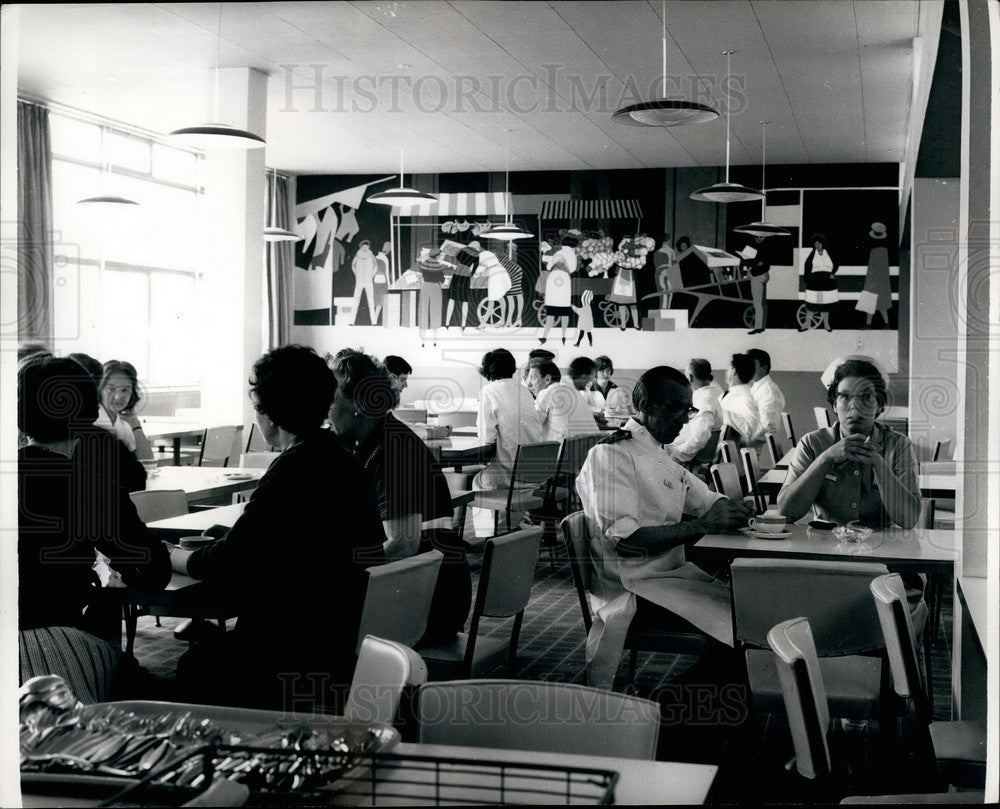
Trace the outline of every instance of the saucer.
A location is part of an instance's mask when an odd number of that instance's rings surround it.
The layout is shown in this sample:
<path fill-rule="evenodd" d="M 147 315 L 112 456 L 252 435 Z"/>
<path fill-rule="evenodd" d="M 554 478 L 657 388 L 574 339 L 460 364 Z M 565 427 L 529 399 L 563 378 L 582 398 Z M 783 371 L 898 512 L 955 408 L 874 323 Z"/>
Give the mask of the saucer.
<path fill-rule="evenodd" d="M 224 473 L 223 475 L 226 479 L 238 481 L 251 479 L 255 476 L 249 473 L 243 473 L 231 472 L 229 473 Z"/>
<path fill-rule="evenodd" d="M 789 537 L 792 535 L 792 531 L 768 532 L 758 531 L 747 527 L 742 529 L 741 529 L 744 533 L 755 538 L 762 539 L 781 539 Z"/>

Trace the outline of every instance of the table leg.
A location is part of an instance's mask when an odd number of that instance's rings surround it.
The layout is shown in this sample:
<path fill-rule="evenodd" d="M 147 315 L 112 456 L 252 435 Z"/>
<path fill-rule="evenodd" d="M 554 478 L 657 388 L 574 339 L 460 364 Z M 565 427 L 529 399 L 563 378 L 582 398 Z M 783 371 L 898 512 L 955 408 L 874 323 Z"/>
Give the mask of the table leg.
<path fill-rule="evenodd" d="M 179 436 L 173 438 L 173 464 L 176 466 L 180 466 L 181 452 L 180 454 L 181 446 L 181 440 Z"/>
<path fill-rule="evenodd" d="M 125 623 L 126 637 L 126 642 L 125 653 L 130 656 L 134 656 L 134 644 L 137 627 L 138 608 L 136 604 L 123 601 L 122 604 L 123 618 Z"/>

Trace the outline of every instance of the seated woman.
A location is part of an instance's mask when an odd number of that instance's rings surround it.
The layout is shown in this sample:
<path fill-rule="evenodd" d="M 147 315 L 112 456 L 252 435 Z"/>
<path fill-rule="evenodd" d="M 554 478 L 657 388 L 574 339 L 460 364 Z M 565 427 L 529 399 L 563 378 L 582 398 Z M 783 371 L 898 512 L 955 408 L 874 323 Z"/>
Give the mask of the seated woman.
<path fill-rule="evenodd" d="M 321 429 L 338 384 L 325 361 L 310 348 L 292 345 L 271 350 L 254 364 L 249 393 L 257 413 L 256 423 L 267 443 L 282 449 L 256 487 L 239 519 L 219 541 L 193 551 L 173 548 L 170 553 L 174 569 L 214 584 L 240 615 L 232 632 L 194 644 L 178 662 L 178 684 L 185 699 L 273 709 L 338 711 L 351 679 L 365 583 L 365 567 L 384 562 L 384 536 L 373 489 L 368 477 L 331 432 Z"/>
<path fill-rule="evenodd" d="M 110 626 L 102 622 L 101 610 L 109 604 L 92 571 L 98 551 L 105 556 L 127 586 L 153 590 L 163 589 L 170 579 L 170 565 L 166 550 L 140 521 L 126 490 L 110 473 L 99 446 L 83 437 L 98 416 L 97 388 L 87 371 L 72 359 L 38 355 L 25 360 L 18 369 L 18 425 L 29 441 L 18 453 L 18 507 L 19 627 L 72 626 L 107 636 L 110 627 L 120 644 L 120 606 Z"/>
<path fill-rule="evenodd" d="M 911 529 L 917 522 L 921 507 L 921 497 L 916 474 L 917 464 L 912 444 L 906 436 L 876 422 L 887 401 L 886 381 L 873 364 L 862 360 L 849 360 L 837 367 L 827 394 L 838 420 L 832 427 L 816 430 L 802 437 L 789 464 L 784 484 L 777 497 L 777 505 L 789 521 L 797 521 L 812 507 L 817 518 L 842 524 L 857 521 L 874 528 L 885 528 L 894 524 Z M 915 576 L 904 577 L 912 607 L 920 599 L 922 586 Z"/>
<path fill-rule="evenodd" d="M 471 579 L 464 542 L 451 527 L 452 505 L 448 485 L 439 465 L 423 441 L 390 411 L 398 405 L 398 392 L 393 389 L 386 369 L 369 356 L 357 351 L 340 351 L 334 360 L 333 369 L 338 385 L 328 417 L 333 430 L 368 473 L 374 486 L 386 539 L 384 547 L 388 562 L 405 558 L 436 548 L 445 554 L 434 595 L 426 632 L 421 642 L 435 644 L 450 641 L 463 629 L 471 604 Z"/>
<path fill-rule="evenodd" d="M 132 364 L 118 360 L 110 360 L 104 364 L 103 375 L 98 387 L 101 405 L 96 424 L 115 434 L 139 460 L 152 460 L 154 456 L 151 446 L 134 411 L 135 407 L 141 399 L 136 370 Z"/>

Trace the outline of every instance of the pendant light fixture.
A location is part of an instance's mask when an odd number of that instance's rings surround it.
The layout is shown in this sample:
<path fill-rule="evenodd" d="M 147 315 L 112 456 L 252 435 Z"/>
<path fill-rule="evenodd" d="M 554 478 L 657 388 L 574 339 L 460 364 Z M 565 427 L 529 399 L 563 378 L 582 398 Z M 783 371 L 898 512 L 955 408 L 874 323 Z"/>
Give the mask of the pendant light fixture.
<path fill-rule="evenodd" d="M 762 191 L 738 184 L 729 182 L 730 160 L 730 114 L 731 102 L 729 89 L 730 81 L 730 57 L 734 51 L 725 50 L 727 65 L 726 86 L 726 165 L 725 182 L 716 184 L 696 191 L 690 194 L 691 200 L 721 203 L 752 201 L 761 199 L 765 196 Z"/>
<path fill-rule="evenodd" d="M 668 99 L 664 97 L 623 107 L 612 115 L 613 120 L 622 124 L 634 126 L 667 127 L 703 123 L 713 120 L 718 117 L 719 112 L 710 107 L 696 102 Z M 662 9 L 662 75 L 664 96 L 667 90 L 666 53 L 666 2 L 663 0 Z"/>
<path fill-rule="evenodd" d="M 762 129 L 762 190 L 764 194 L 762 201 L 762 216 L 760 221 L 734 227 L 734 232 L 748 235 L 764 237 L 773 236 L 791 236 L 790 232 L 784 228 L 767 222 L 766 217 L 767 200 L 766 195 L 766 121 L 761 121 Z"/>
<path fill-rule="evenodd" d="M 93 206 L 94 209 L 116 210 L 127 210 L 129 205 L 138 207 L 139 203 L 131 199 L 119 196 L 104 193 L 104 177 L 111 174 L 111 168 L 110 163 L 102 165 L 100 176 L 100 186 L 98 195 L 78 200 L 76 204 L 80 205 Z"/>
<path fill-rule="evenodd" d="M 271 224 L 264 229 L 263 237 L 265 242 L 283 242 L 287 241 L 291 242 L 303 240 L 303 237 L 293 231 L 280 227 L 278 223 L 277 194 L 278 179 L 276 169 L 272 169 L 272 181 L 270 215 Z"/>
<path fill-rule="evenodd" d="M 484 238 L 509 242 L 520 239 L 531 238 L 534 234 L 514 224 L 512 217 L 512 202 L 509 190 L 509 135 L 510 129 L 505 129 L 505 200 L 506 220 L 503 224 L 492 226 L 485 232 L 480 235 Z"/>
<path fill-rule="evenodd" d="M 415 189 L 406 187 L 404 181 L 404 159 L 405 123 L 405 110 L 400 135 L 400 182 L 399 187 L 379 192 L 368 197 L 367 201 L 390 206 L 402 209 L 406 209 L 429 205 L 438 202 L 437 197 Z M 407 70 L 409 65 L 399 65 L 400 69 Z"/>
<path fill-rule="evenodd" d="M 219 114 L 219 70 L 221 50 L 222 14 L 223 4 L 219 3 L 217 47 L 214 81 L 214 111 L 213 118 L 215 122 L 177 129 L 169 133 L 168 137 L 175 142 L 188 146 L 204 150 L 221 149 L 248 149 L 264 147 L 265 139 L 251 132 L 218 122 Z"/>

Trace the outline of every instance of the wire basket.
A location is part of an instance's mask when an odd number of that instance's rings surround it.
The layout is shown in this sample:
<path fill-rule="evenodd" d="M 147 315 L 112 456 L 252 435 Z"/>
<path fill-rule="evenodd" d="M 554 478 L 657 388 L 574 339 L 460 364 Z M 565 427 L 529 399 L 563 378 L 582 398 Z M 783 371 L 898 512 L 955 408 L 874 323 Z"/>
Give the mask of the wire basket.
<path fill-rule="evenodd" d="M 222 778 L 240 782 L 250 790 L 248 805 L 417 805 L 438 806 L 469 805 L 582 804 L 612 804 L 619 773 L 610 770 L 479 759 L 386 753 L 360 754 L 346 752 L 227 746 L 208 746 L 126 788 L 105 802 L 103 806 L 145 805 L 178 806 L 198 796 L 215 780 Z"/>

